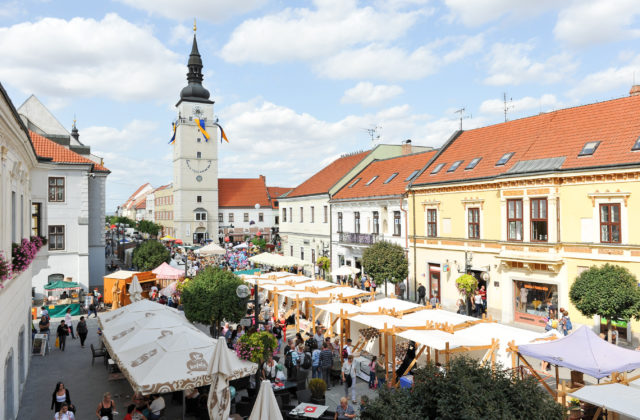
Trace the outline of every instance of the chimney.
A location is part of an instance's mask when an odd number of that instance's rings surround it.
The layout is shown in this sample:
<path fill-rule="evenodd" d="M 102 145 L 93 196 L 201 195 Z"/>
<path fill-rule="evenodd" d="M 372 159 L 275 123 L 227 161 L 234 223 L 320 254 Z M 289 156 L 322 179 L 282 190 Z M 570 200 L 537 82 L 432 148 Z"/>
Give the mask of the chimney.
<path fill-rule="evenodd" d="M 640 85 L 633 85 L 629 93 L 630 96 L 636 96 L 640 95 Z"/>
<path fill-rule="evenodd" d="M 402 155 L 408 155 L 412 153 L 412 150 L 411 139 L 408 139 L 403 142 L 402 143 Z"/>

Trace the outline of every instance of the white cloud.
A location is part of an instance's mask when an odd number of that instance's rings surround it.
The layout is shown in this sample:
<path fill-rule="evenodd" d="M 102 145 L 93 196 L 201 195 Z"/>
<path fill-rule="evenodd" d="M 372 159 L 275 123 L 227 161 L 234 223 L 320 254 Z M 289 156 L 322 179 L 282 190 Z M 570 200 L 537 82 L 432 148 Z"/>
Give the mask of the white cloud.
<path fill-rule="evenodd" d="M 622 96 L 628 93 L 635 76 L 636 84 L 640 78 L 640 55 L 638 55 L 625 65 L 616 67 L 614 66 L 589 74 L 579 81 L 575 87 L 568 91 L 568 95 L 575 98 L 583 97 L 592 94 L 599 94 L 619 90 L 618 96 Z"/>
<path fill-rule="evenodd" d="M 20 1 L 12 0 L 13 1 L 8 1 L 0 3 L 0 17 L 9 18 L 14 18 L 19 15 L 23 15 L 26 14 L 26 9 L 24 9 Z"/>
<path fill-rule="evenodd" d="M 226 61 L 235 63 L 250 62 L 271 63 L 294 60 L 314 60 L 363 43 L 386 42 L 402 37 L 415 23 L 423 11 L 398 12 L 393 10 L 378 11 L 370 7 L 358 8 L 356 0 L 314 0 L 316 9 L 300 8 L 295 9 L 289 8 L 275 14 L 245 21 L 234 30 L 228 42 L 223 48 L 221 54 Z"/>
<path fill-rule="evenodd" d="M 153 35 L 150 28 L 137 26 L 114 14 L 108 14 L 101 20 L 75 18 L 68 21 L 56 18 L 45 18 L 36 22 L 27 22 L 0 29 L 0 49 L 3 63 L 0 67 L 0 79 L 15 86 L 25 93 L 38 92 L 39 95 L 51 97 L 107 97 L 118 100 L 142 100 L 166 98 L 166 92 L 177 92 L 183 83 L 185 71 L 184 59 L 168 49 Z"/>
<path fill-rule="evenodd" d="M 146 139 L 147 142 L 157 127 L 156 122 L 137 120 L 133 120 L 121 129 L 105 126 L 92 126 L 83 129 L 79 127 L 82 142 L 87 145 L 98 148 L 107 148 L 116 146 L 118 150 L 128 150 L 133 145 L 139 143 L 139 139 Z"/>
<path fill-rule="evenodd" d="M 495 43 L 492 48 L 486 60 L 490 63 L 488 71 L 489 75 L 484 82 L 490 85 L 516 85 L 529 82 L 547 84 L 561 82 L 565 76 L 571 73 L 578 67 L 572 56 L 566 53 L 555 54 L 544 61 L 535 61 L 528 56 L 533 51 L 533 45 L 525 43 L 509 44 Z"/>
<path fill-rule="evenodd" d="M 640 13 L 640 3 L 636 0 L 577 0 L 570 6 L 560 12 L 554 30 L 555 38 L 575 46 L 582 46 L 636 38 L 640 36 L 640 30 L 629 27 L 637 22 L 637 18 Z"/>
<path fill-rule="evenodd" d="M 117 0 L 131 7 L 148 12 L 149 14 L 162 16 L 166 18 L 177 20 L 192 20 L 194 17 L 216 23 L 222 22 L 232 16 L 247 13 L 259 8 L 266 3 L 266 0 L 156 0 Z"/>
<path fill-rule="evenodd" d="M 361 82 L 346 91 L 341 99 L 341 103 L 358 103 L 367 106 L 374 106 L 382 103 L 403 93 L 404 91 L 402 87 L 397 85 L 374 85 L 369 82 Z"/>
<path fill-rule="evenodd" d="M 506 15 L 512 18 L 520 19 L 529 18 L 557 6 L 559 2 L 556 0 L 457 0 L 445 0 L 446 5 L 448 6 L 451 12 L 450 20 L 459 20 L 464 24 L 468 26 L 478 26 L 498 19 Z"/>
<path fill-rule="evenodd" d="M 171 28 L 171 32 L 170 43 L 175 45 L 176 44 L 182 44 L 192 41 L 193 33 L 192 29 L 182 24 L 179 24 Z"/>
<path fill-rule="evenodd" d="M 518 113 L 531 110 L 540 111 L 540 112 L 555 109 L 561 106 L 555 95 L 551 94 L 544 94 L 539 98 L 529 97 L 529 96 L 514 100 L 507 103 L 509 109 L 509 113 Z M 482 102 L 479 109 L 481 113 L 495 115 L 504 113 L 504 99 L 490 99 Z"/>

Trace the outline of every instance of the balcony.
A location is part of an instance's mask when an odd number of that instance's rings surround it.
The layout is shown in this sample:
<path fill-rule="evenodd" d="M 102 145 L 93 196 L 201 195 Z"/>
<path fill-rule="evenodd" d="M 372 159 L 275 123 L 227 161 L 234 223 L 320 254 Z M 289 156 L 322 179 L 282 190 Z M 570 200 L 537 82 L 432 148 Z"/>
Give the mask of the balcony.
<path fill-rule="evenodd" d="M 375 234 L 353 233 L 343 232 L 339 232 L 339 242 L 342 243 L 354 244 L 367 245 L 371 245 L 377 242 L 382 239 L 381 235 Z"/>

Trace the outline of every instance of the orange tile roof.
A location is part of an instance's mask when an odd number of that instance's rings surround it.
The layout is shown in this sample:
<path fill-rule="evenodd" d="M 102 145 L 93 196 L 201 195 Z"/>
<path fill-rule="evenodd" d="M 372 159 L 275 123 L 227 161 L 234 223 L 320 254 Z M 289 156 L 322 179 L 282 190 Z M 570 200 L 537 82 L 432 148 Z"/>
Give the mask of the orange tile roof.
<path fill-rule="evenodd" d="M 356 153 L 348 156 L 340 157 L 296 187 L 292 192 L 287 195 L 287 198 L 326 193 L 355 166 L 368 155 L 371 151 L 363 151 L 365 152 Z"/>
<path fill-rule="evenodd" d="M 290 187 L 267 187 L 268 193 L 271 199 L 272 206 L 273 208 L 277 208 L 279 207 L 278 198 L 282 195 L 292 190 L 292 188 Z"/>
<path fill-rule="evenodd" d="M 130 208 L 134 203 L 134 201 L 139 192 L 147 186 L 151 184 L 145 183 L 140 186 L 125 202 L 122 206 L 124 208 Z"/>
<path fill-rule="evenodd" d="M 402 195 L 405 191 L 408 184 L 407 178 L 415 171 L 422 169 L 436 153 L 436 150 L 381 160 L 376 160 L 371 163 L 351 180 L 332 197 L 334 199 L 346 199 Z M 384 182 L 391 177 L 395 172 L 397 175 L 387 183 Z M 366 185 L 374 176 L 378 176 L 371 184 Z M 356 179 L 361 179 L 354 185 Z"/>
<path fill-rule="evenodd" d="M 51 158 L 53 162 L 75 164 L 73 163 L 92 164 L 92 172 L 110 172 L 107 168 L 77 153 L 70 150 L 47 138 L 32 131 L 29 131 L 30 137 L 37 155 L 40 157 Z"/>
<path fill-rule="evenodd" d="M 257 178 L 220 178 L 218 181 L 218 207 L 254 207 L 256 203 L 263 207 L 271 208 L 271 204 L 268 198 L 266 183 L 264 176 Z"/>
<path fill-rule="evenodd" d="M 134 207 L 136 209 L 146 209 L 146 194 L 145 196 L 141 198 L 135 202 Z"/>
<path fill-rule="evenodd" d="M 640 96 L 629 96 L 623 98 L 565 109 L 462 132 L 458 137 L 442 148 L 442 152 L 420 176 L 414 181 L 414 185 L 470 180 L 478 178 L 489 178 L 503 175 L 518 162 L 554 158 L 564 158 L 563 162 L 557 164 L 556 170 L 574 170 L 592 167 L 602 167 L 624 164 L 640 163 L 640 151 L 631 151 L 640 134 Z M 593 156 L 578 156 L 587 142 L 601 141 Z M 495 165 L 505 153 L 515 153 L 503 167 Z M 474 169 L 464 170 L 470 161 L 478 157 L 482 158 Z M 464 160 L 454 172 L 447 172 L 453 162 Z M 430 174 L 441 162 L 446 164 L 437 174 Z"/>

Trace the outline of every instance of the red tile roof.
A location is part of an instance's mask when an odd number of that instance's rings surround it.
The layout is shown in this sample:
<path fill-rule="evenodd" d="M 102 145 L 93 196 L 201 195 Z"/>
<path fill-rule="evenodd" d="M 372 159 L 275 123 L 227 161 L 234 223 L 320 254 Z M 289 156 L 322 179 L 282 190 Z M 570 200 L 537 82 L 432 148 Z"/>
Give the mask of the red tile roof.
<path fill-rule="evenodd" d="M 429 160 L 435 156 L 436 151 L 430 151 L 428 152 L 418 153 L 381 160 L 376 160 L 371 163 L 351 180 L 332 197 L 334 199 L 343 199 L 375 197 L 401 195 L 405 192 L 406 188 L 409 183 L 407 179 L 413 172 L 421 169 L 427 164 Z M 371 184 L 366 185 L 374 176 L 378 176 Z M 387 183 L 385 183 L 393 174 L 397 174 Z M 354 185 L 356 179 L 361 179 Z"/>
<path fill-rule="evenodd" d="M 271 199 L 272 207 L 274 208 L 278 208 L 279 206 L 278 198 L 282 195 L 292 190 L 292 188 L 290 187 L 267 187 L 268 193 Z"/>
<path fill-rule="evenodd" d="M 315 174 L 298 186 L 291 193 L 287 194 L 287 198 L 326 193 L 343 177 L 370 153 L 370 151 L 366 151 L 339 158 Z"/>
<path fill-rule="evenodd" d="M 125 208 L 129 208 L 133 205 L 137 195 L 147 186 L 151 184 L 145 183 L 140 186 L 127 200 L 123 205 L 122 207 Z"/>
<path fill-rule="evenodd" d="M 43 136 L 29 130 L 30 137 L 37 155 L 40 157 L 51 158 L 53 162 L 75 164 L 73 163 L 92 164 L 92 172 L 110 172 L 107 168 L 77 153 L 72 151 L 57 143 Z"/>
<path fill-rule="evenodd" d="M 264 176 L 257 178 L 220 178 L 218 181 L 218 207 L 253 207 L 259 203 L 261 207 L 266 207 L 270 208 L 271 204 L 268 198 L 266 183 Z"/>
<path fill-rule="evenodd" d="M 416 185 L 458 181 L 492 177 L 504 174 L 518 162 L 554 158 L 565 158 L 563 162 L 557 165 L 556 169 L 571 170 L 593 167 L 635 163 L 640 163 L 640 151 L 631 151 L 640 134 L 640 96 L 630 96 L 608 101 L 565 109 L 462 132 L 457 138 L 443 148 L 441 153 L 413 184 Z M 578 156 L 587 142 L 601 141 L 593 156 Z M 503 167 L 495 165 L 505 153 L 515 153 Z M 470 161 L 478 157 L 482 158 L 474 169 L 464 170 Z M 459 160 L 463 160 L 462 164 L 453 172 L 447 172 L 451 164 Z M 436 174 L 430 174 L 441 162 L 447 164 Z"/>
<path fill-rule="evenodd" d="M 134 207 L 136 209 L 146 209 L 146 194 L 145 196 L 141 198 L 135 202 Z"/>

